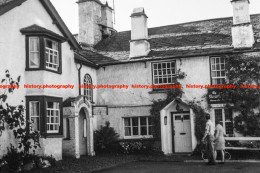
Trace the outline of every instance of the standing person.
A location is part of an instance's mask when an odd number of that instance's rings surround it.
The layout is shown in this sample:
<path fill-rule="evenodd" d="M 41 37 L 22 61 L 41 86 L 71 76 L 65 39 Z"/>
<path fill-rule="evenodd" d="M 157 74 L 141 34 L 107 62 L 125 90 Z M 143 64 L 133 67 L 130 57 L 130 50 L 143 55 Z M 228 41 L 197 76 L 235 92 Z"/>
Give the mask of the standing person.
<path fill-rule="evenodd" d="M 211 120 L 210 119 L 210 115 L 208 114 L 206 114 L 206 119 L 207 119 L 205 131 L 204 136 L 202 139 L 202 140 L 204 143 L 206 139 L 207 152 L 208 158 L 208 164 L 211 165 L 215 165 L 216 163 L 215 158 L 214 141 L 214 126 Z"/>
<path fill-rule="evenodd" d="M 225 162 L 225 151 L 224 153 L 225 147 L 225 134 L 223 126 L 220 123 L 220 121 L 216 121 L 215 137 L 215 146 L 214 144 L 215 152 L 215 156 L 217 156 L 217 151 L 220 151 L 221 153 L 221 162 L 219 163 L 224 164 Z"/>

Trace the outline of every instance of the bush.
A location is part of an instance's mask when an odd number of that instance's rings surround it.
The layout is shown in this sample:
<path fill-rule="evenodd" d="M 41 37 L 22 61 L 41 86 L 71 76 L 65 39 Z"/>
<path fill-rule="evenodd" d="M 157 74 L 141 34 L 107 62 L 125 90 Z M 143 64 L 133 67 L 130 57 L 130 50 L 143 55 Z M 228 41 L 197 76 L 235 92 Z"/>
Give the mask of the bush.
<path fill-rule="evenodd" d="M 96 153 L 109 152 L 118 152 L 119 142 L 118 144 L 119 136 L 115 131 L 114 128 L 110 127 L 110 123 L 108 122 L 107 121 L 105 126 L 101 126 L 101 129 L 94 132 L 94 145 L 95 151 Z"/>
<path fill-rule="evenodd" d="M 18 152 L 18 149 L 17 149 L 12 145 L 6 149 L 8 150 L 7 154 L 3 157 L 3 159 L 7 164 L 8 167 L 10 171 L 13 171 L 20 170 L 23 163 L 23 154 L 22 152 Z"/>
<path fill-rule="evenodd" d="M 2 160 L 0 158 L 0 168 L 6 164 L 10 172 L 19 171 L 28 171 L 34 169 L 39 169 L 51 166 L 55 166 L 56 164 L 56 160 L 51 156 L 40 156 L 33 154 L 28 154 L 23 152 L 19 152 L 12 144 L 9 148 L 8 146 L 8 153 L 4 156 Z"/>

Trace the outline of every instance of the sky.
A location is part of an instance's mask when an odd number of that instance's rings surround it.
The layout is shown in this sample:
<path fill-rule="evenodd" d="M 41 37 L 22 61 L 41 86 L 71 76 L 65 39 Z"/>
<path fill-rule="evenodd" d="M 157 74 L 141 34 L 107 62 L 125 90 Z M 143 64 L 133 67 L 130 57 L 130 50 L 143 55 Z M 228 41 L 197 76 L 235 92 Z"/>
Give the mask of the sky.
<path fill-rule="evenodd" d="M 188 22 L 206 19 L 216 18 L 223 17 L 229 17 L 233 15 L 232 6 L 229 0 L 114 0 L 115 4 L 115 23 L 114 28 L 118 31 L 123 31 L 131 29 L 131 21 L 130 16 L 134 8 L 139 7 L 144 7 L 146 13 L 148 17 L 148 28 L 154 27 Z M 77 0 L 51 0 L 57 10 L 73 34 L 78 33 L 78 7 Z M 250 0 L 250 13 L 253 14 L 260 13 L 260 0 Z M 107 0 L 110 6 L 113 6 L 113 0 Z"/>

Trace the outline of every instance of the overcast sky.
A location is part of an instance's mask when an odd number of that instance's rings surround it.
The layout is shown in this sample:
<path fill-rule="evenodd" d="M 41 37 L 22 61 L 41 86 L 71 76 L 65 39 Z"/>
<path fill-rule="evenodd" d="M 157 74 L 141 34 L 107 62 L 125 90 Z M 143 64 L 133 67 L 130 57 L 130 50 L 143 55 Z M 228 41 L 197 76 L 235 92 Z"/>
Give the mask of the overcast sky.
<path fill-rule="evenodd" d="M 152 27 L 175 24 L 193 21 L 207 19 L 215 18 L 232 16 L 232 6 L 229 0 L 115 0 L 115 10 L 116 22 L 115 29 L 118 31 L 130 30 L 131 24 L 130 16 L 132 12 L 133 8 L 140 7 L 144 7 L 147 14 L 149 18 L 148 21 L 148 26 Z M 75 2 L 78 0 L 51 0 L 54 5 L 65 22 L 73 34 L 78 33 L 78 4 Z M 250 0 L 250 13 L 253 14 L 260 13 L 260 0 Z M 113 6 L 113 0 L 107 0 L 110 6 Z"/>

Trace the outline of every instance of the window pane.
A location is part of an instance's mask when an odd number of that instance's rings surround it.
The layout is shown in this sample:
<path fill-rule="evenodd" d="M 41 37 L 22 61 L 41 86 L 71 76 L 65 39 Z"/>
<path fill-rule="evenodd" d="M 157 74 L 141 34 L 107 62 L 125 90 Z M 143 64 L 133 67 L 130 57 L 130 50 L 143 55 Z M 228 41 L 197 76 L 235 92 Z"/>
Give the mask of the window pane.
<path fill-rule="evenodd" d="M 222 113 L 222 109 L 215 109 L 215 122 L 221 122 L 221 123 L 223 126 L 222 121 L 223 123 Z"/>
<path fill-rule="evenodd" d="M 39 131 L 40 129 L 40 118 L 38 117 L 31 117 L 31 121 L 32 125 L 31 123 L 32 129 L 34 131 Z"/>
<path fill-rule="evenodd" d="M 141 135 L 148 135 L 147 132 L 147 126 L 143 126 L 145 127 L 141 127 Z"/>
<path fill-rule="evenodd" d="M 232 119 L 232 110 L 230 109 L 225 109 L 225 120 L 228 121 L 232 121 L 233 117 Z"/>
<path fill-rule="evenodd" d="M 150 126 L 148 128 L 149 130 L 148 133 L 149 131 L 148 135 L 152 135 L 152 126 Z"/>
<path fill-rule="evenodd" d="M 34 130 L 39 131 L 40 129 L 40 103 L 38 102 L 29 102 L 29 112 L 30 120 L 32 124 L 31 123 L 32 130 Z"/>
<path fill-rule="evenodd" d="M 225 123 L 226 127 L 226 134 L 232 135 L 233 133 L 233 123 L 231 122 L 227 122 Z"/>
<path fill-rule="evenodd" d="M 132 126 L 138 126 L 138 117 L 134 117 L 136 118 L 132 118 Z"/>
<path fill-rule="evenodd" d="M 133 135 L 139 135 L 138 132 L 138 127 L 133 127 Z"/>
<path fill-rule="evenodd" d="M 45 39 L 45 47 L 46 63 L 46 68 L 51 69 L 57 71 L 58 71 L 59 65 L 59 53 L 58 48 L 59 44 L 58 42 L 47 39 Z"/>
<path fill-rule="evenodd" d="M 30 37 L 29 40 L 29 67 L 32 68 L 39 68 L 40 66 L 40 54 L 39 39 L 38 37 Z"/>
<path fill-rule="evenodd" d="M 129 127 L 125 127 L 125 136 L 131 136 L 131 128 Z"/>
<path fill-rule="evenodd" d="M 141 127 L 143 125 L 147 125 L 147 117 L 140 117 L 140 119 L 141 123 L 140 121 Z"/>
<path fill-rule="evenodd" d="M 124 118 L 124 125 L 127 126 L 131 126 L 130 123 L 130 118 Z"/>
<path fill-rule="evenodd" d="M 148 125 L 152 125 L 151 118 L 150 117 L 146 117 L 148 118 Z"/>

